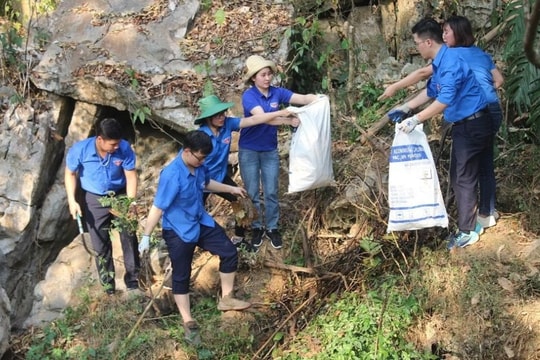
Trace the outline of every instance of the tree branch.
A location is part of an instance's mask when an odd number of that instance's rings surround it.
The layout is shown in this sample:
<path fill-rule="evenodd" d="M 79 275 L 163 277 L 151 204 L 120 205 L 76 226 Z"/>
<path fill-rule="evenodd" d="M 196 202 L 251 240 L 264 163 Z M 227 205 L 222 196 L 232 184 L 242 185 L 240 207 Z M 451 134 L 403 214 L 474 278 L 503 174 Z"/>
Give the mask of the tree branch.
<path fill-rule="evenodd" d="M 540 54 L 535 51 L 534 47 L 537 30 L 539 24 L 540 16 L 540 0 L 536 0 L 533 8 L 531 14 L 527 14 L 527 6 L 523 5 L 526 12 L 525 17 L 526 27 L 524 44 L 524 48 L 525 54 L 527 58 L 535 67 L 540 68 Z"/>

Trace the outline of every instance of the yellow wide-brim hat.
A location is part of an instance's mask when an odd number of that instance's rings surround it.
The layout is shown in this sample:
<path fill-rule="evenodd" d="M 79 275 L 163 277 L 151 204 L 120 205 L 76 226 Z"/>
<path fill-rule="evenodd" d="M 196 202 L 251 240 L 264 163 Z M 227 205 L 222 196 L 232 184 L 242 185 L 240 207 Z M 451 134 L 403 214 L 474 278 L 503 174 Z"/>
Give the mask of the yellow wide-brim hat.
<path fill-rule="evenodd" d="M 276 65 L 273 61 L 264 59 L 264 58 L 258 55 L 251 55 L 246 61 L 246 65 L 247 69 L 246 73 L 243 78 L 244 82 L 248 82 L 253 76 L 261 70 L 267 67 L 271 68 L 275 73 L 277 70 Z"/>

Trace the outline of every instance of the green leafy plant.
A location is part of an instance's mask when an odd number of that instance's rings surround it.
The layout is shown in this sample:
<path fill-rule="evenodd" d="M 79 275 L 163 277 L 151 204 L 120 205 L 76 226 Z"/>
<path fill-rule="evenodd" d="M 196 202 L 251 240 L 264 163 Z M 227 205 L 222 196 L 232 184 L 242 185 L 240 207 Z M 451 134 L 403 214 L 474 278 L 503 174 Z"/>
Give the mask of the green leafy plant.
<path fill-rule="evenodd" d="M 155 350 L 159 348 L 168 336 L 165 332 L 154 326 L 146 327 L 142 325 L 136 335 L 129 339 L 125 337 L 134 326 L 134 315 L 142 312 L 142 304 L 137 301 L 130 301 L 110 297 L 97 299 L 87 295 L 94 284 L 88 282 L 88 286 L 83 287 L 78 295 L 78 306 L 65 308 L 63 317 L 45 326 L 41 329 L 35 329 L 25 357 L 30 360 L 77 359 L 148 359 Z M 113 342 L 119 345 L 113 349 L 109 346 Z M 178 331 L 178 321 L 176 321 L 176 331 Z"/>
<path fill-rule="evenodd" d="M 151 117 L 151 109 L 147 106 L 140 106 L 135 109 L 131 114 L 131 118 L 133 123 L 135 123 L 138 121 L 142 124 L 144 124 L 146 120 L 150 115 Z"/>
<path fill-rule="evenodd" d="M 507 4 L 503 18 L 508 19 L 507 32 L 508 36 L 504 50 L 504 57 L 508 64 L 505 84 L 506 96 L 514 105 L 519 115 L 528 114 L 528 125 L 530 125 L 536 135 L 537 142 L 540 138 L 540 70 L 528 61 L 524 53 L 525 16 L 523 6 L 523 2 L 516 1 L 512 1 Z M 540 35 L 540 30 L 537 30 Z"/>
<path fill-rule="evenodd" d="M 340 299 L 330 303 L 323 313 L 316 317 L 291 345 L 288 354 L 284 355 L 281 359 L 304 359 L 309 350 L 309 344 L 318 343 L 318 351 L 309 358 L 318 359 L 435 359 L 435 355 L 422 353 L 406 340 L 404 336 L 416 317 L 421 314 L 421 309 L 416 298 L 410 295 L 402 294 L 390 278 L 377 290 L 373 290 L 364 295 L 356 293 L 344 293 Z"/>
<path fill-rule="evenodd" d="M 16 104 L 20 105 L 24 104 L 25 98 L 21 95 L 19 93 L 15 93 L 10 97 L 9 102 L 10 100 L 10 104 Z"/>
<path fill-rule="evenodd" d="M 207 96 L 217 93 L 213 83 L 210 75 L 212 71 L 212 66 L 208 60 L 203 63 L 200 63 L 194 66 L 195 71 L 199 74 L 204 75 L 205 79 L 203 87 L 203 96 Z M 223 63 L 221 59 L 216 59 L 216 66 L 220 66 Z"/>
<path fill-rule="evenodd" d="M 330 47 L 321 50 L 319 44 L 324 35 L 320 28 L 320 23 L 316 15 L 296 17 L 294 24 L 285 31 L 285 36 L 290 40 L 291 51 L 294 55 L 288 68 L 295 74 L 295 83 L 298 91 L 307 93 L 315 91 L 319 89 L 328 88 L 328 83 L 326 67 L 330 57 L 336 50 Z M 315 87 L 319 88 L 314 90 Z"/>
<path fill-rule="evenodd" d="M 203 0 L 199 3 L 201 3 L 201 10 L 204 12 L 208 11 L 212 6 L 212 0 Z"/>
<path fill-rule="evenodd" d="M 224 24 L 226 19 L 226 15 L 225 11 L 221 8 L 219 9 L 218 9 L 214 15 L 214 19 L 217 25 L 223 25 Z"/>
<path fill-rule="evenodd" d="M 73 344 L 74 339 L 77 332 L 81 326 L 72 325 L 67 321 L 63 320 L 59 320 L 48 325 L 44 328 L 42 336 L 37 336 L 26 354 L 26 360 L 61 359 L 68 359 L 72 358 L 83 359 L 95 359 L 97 355 L 96 348 L 79 346 Z"/>
<path fill-rule="evenodd" d="M 0 43 L 2 47 L 2 54 L 4 60 L 8 66 L 18 66 L 19 60 L 17 57 L 17 52 L 16 48 L 22 46 L 23 41 L 23 37 L 19 33 L 14 26 L 10 26 L 8 30 L 4 33 L 0 33 Z"/>
<path fill-rule="evenodd" d="M 135 234 L 138 228 L 138 221 L 136 211 L 134 211 L 133 205 L 134 199 L 124 195 L 117 195 L 111 191 L 105 196 L 98 199 L 101 205 L 105 207 L 110 207 L 110 212 L 114 215 L 114 219 L 112 221 L 112 230 L 116 230 L 120 232 L 125 231 L 131 234 Z"/>
<path fill-rule="evenodd" d="M 146 119 L 150 117 L 152 113 L 151 109 L 147 106 L 139 103 L 137 101 L 133 102 L 130 101 L 130 108 L 135 108 L 130 114 L 131 119 L 134 124 L 138 121 L 142 124 L 146 123 Z M 139 80 L 138 81 L 139 76 L 135 70 L 130 68 L 125 68 L 124 72 L 128 75 L 131 89 L 135 91 L 135 92 L 139 89 L 140 85 Z"/>
<path fill-rule="evenodd" d="M 36 2 L 37 10 L 38 13 L 41 14 L 49 13 L 56 9 L 57 5 L 57 1 L 55 0 L 41 0 Z"/>
<path fill-rule="evenodd" d="M 37 46 L 41 49 L 45 49 L 46 47 L 50 42 L 50 36 L 48 32 L 43 29 L 39 28 L 36 28 L 36 32 L 34 40 Z"/>
<path fill-rule="evenodd" d="M 135 90 L 139 87 L 139 83 L 137 78 L 137 74 L 134 69 L 129 68 L 125 68 L 124 71 L 129 77 L 130 79 L 130 86 Z"/>

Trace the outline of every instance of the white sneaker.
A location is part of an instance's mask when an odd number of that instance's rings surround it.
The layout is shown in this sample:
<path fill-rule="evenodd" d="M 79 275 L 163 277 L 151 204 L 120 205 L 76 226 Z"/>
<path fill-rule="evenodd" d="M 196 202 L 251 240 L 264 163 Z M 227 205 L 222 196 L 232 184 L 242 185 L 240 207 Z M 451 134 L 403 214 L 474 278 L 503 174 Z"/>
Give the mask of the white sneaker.
<path fill-rule="evenodd" d="M 491 215 L 486 217 L 483 217 L 479 215 L 477 217 L 477 222 L 484 228 L 488 228 L 496 225 L 497 221 L 500 217 L 497 211 L 493 211 L 495 212 Z"/>

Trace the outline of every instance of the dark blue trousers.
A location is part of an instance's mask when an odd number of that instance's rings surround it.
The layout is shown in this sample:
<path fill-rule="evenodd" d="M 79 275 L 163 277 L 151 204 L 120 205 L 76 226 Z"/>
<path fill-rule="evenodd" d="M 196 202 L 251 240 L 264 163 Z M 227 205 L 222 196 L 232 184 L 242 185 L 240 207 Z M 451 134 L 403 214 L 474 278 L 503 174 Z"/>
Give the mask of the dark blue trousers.
<path fill-rule="evenodd" d="M 493 146 L 491 151 L 486 153 L 480 164 L 480 176 L 479 180 L 480 196 L 478 208 L 479 208 L 479 214 L 486 216 L 491 215 L 495 212 L 496 196 L 496 182 L 494 164 L 494 159 Z M 491 119 L 491 128 L 494 135 L 494 140 L 502 122 L 503 114 L 500 104 L 498 102 L 494 103 L 490 103 L 488 106 Z"/>
<path fill-rule="evenodd" d="M 111 227 L 111 222 L 114 217 L 109 211 L 110 207 L 103 207 L 97 200 L 103 196 L 86 192 L 84 196 L 84 212 L 83 216 L 92 242 L 92 246 L 95 253 L 95 260 L 100 278 L 101 284 L 111 290 L 115 290 L 115 270 L 112 251 L 112 244 L 109 232 Z M 121 231 L 120 236 L 125 270 L 124 281 L 127 288 L 138 288 L 138 278 L 140 266 L 140 262 L 138 250 L 138 242 L 136 234 L 130 234 Z"/>
<path fill-rule="evenodd" d="M 213 255 L 217 255 L 220 259 L 219 272 L 226 273 L 231 273 L 236 271 L 238 266 L 238 259 L 237 248 L 230 240 L 221 226 L 216 222 L 214 227 L 200 226 L 200 234 L 198 242 L 190 243 L 185 242 L 172 230 L 162 230 L 163 238 L 167 245 L 172 266 L 172 290 L 173 294 L 188 294 L 191 275 L 191 269 L 194 252 L 197 246 L 209 252 Z"/>
<path fill-rule="evenodd" d="M 480 172 L 481 168 L 486 166 L 486 162 L 493 161 L 493 148 L 494 134 L 492 128 L 491 117 L 487 114 L 481 117 L 454 125 L 452 129 L 452 137 L 453 143 L 452 148 L 450 173 L 451 183 L 454 193 L 458 211 L 458 228 L 462 231 L 470 231 L 475 229 L 476 224 L 478 197 L 477 188 L 480 177 Z"/>

